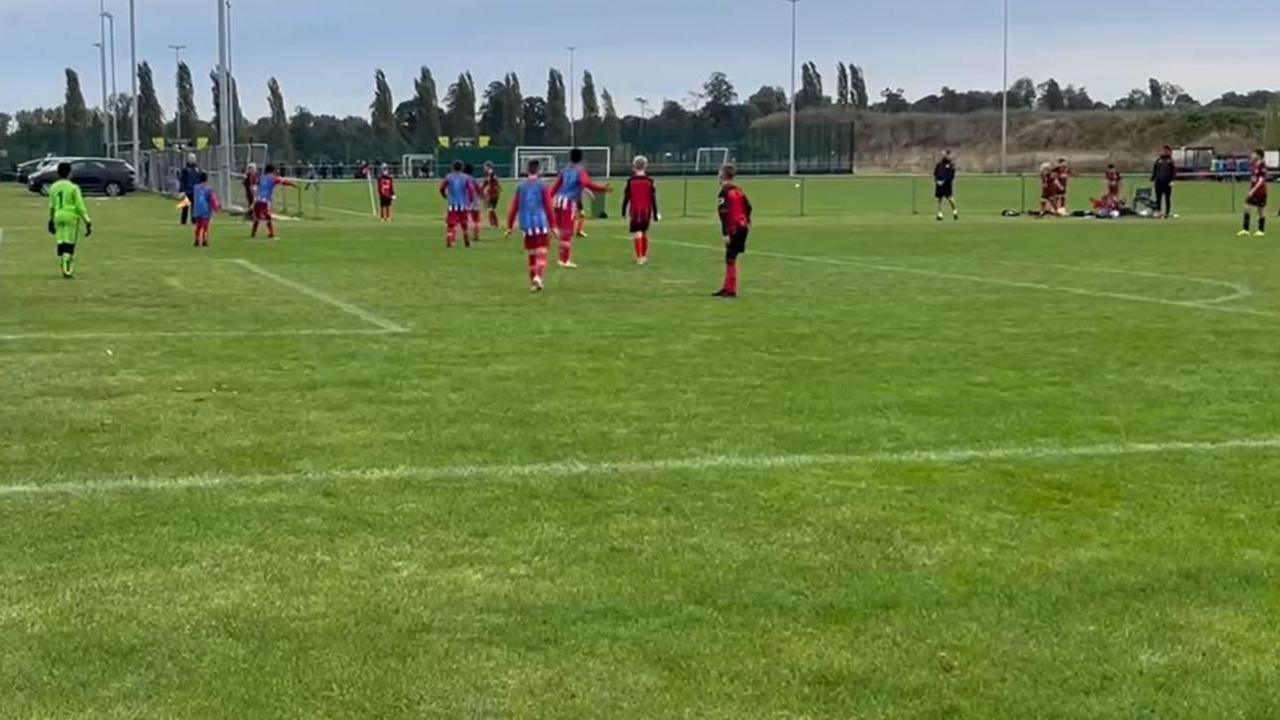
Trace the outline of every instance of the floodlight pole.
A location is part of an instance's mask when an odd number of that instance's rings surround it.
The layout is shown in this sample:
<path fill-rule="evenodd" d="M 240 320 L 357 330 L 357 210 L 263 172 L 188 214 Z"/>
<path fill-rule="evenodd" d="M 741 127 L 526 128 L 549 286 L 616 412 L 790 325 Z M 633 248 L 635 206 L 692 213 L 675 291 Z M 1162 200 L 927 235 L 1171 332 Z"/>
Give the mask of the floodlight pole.
<path fill-rule="evenodd" d="M 570 107 L 569 122 L 570 120 L 570 145 L 576 147 L 576 124 L 575 120 L 576 112 L 576 86 L 575 63 L 576 46 L 568 46 L 570 61 L 569 65 L 570 85 L 569 97 Z"/>
<path fill-rule="evenodd" d="M 107 112 L 110 119 L 110 125 L 112 150 L 111 157 L 115 158 L 119 150 L 119 135 L 118 120 L 114 107 L 110 104 L 113 99 L 118 98 L 114 16 L 112 12 L 103 13 L 109 24 L 109 39 L 111 90 Z"/>
<path fill-rule="evenodd" d="M 1000 168 L 1001 174 L 1007 173 L 1008 165 L 1008 107 L 1009 77 L 1008 73 L 1009 61 L 1009 0 L 1003 0 L 1003 70 L 1002 113 L 1001 153 Z"/>
<path fill-rule="evenodd" d="M 231 150 L 231 126 L 234 121 L 230 89 L 228 16 L 229 12 L 229 4 L 224 0 L 215 0 L 218 7 L 219 57 L 219 141 L 220 189 L 224 198 L 230 198 Z"/>
<path fill-rule="evenodd" d="M 175 79 L 178 100 L 175 115 L 175 142 L 180 145 L 182 139 L 181 94 L 181 88 Z M 180 44 L 172 44 L 167 47 L 175 51 L 175 71 L 179 72 L 181 63 L 181 52 L 188 47 Z"/>
<path fill-rule="evenodd" d="M 790 102 L 789 175 L 794 178 L 797 174 L 796 149 L 796 115 L 797 109 L 796 96 L 797 44 L 797 12 L 799 0 L 785 0 L 791 4 L 792 13 L 791 24 L 791 67 Z"/>
<path fill-rule="evenodd" d="M 132 162 L 135 172 L 141 174 L 141 153 L 139 136 L 140 130 L 137 67 L 136 19 L 135 0 L 129 0 L 131 76 L 132 97 L 131 110 L 131 119 L 133 146 L 132 155 Z"/>
<path fill-rule="evenodd" d="M 227 69 L 228 75 L 233 75 L 233 59 L 232 40 L 233 36 L 232 27 L 232 4 L 230 0 L 226 0 L 227 20 Z"/>
<path fill-rule="evenodd" d="M 99 48 L 100 62 L 101 88 L 103 102 L 102 106 L 104 115 L 104 155 L 106 151 L 105 148 L 110 146 L 110 124 L 107 120 L 105 114 L 110 112 L 108 95 L 107 82 L 106 50 L 107 46 L 106 35 L 106 23 L 105 0 L 100 0 L 99 18 L 100 34 L 100 41 L 95 45 Z"/>

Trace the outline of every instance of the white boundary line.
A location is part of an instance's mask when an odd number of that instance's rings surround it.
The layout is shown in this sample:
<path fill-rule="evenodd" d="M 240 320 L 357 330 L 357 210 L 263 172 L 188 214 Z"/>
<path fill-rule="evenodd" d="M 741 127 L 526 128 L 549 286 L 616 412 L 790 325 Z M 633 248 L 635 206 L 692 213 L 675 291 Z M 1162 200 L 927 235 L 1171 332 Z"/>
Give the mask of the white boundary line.
<path fill-rule="evenodd" d="M 1091 273 L 1120 275 L 1147 278 L 1176 280 L 1194 284 L 1226 288 L 1232 291 L 1230 294 L 1204 300 L 1183 301 L 1195 305 L 1208 305 L 1225 303 L 1245 299 L 1253 295 L 1252 290 L 1243 284 L 1219 280 L 1189 276 L 1175 275 L 1146 271 L 1139 271 L 1113 268 L 1073 266 L 1064 264 L 1043 263 L 1014 261 L 996 261 L 997 264 L 1016 266 L 1041 267 Z"/>
<path fill-rule="evenodd" d="M 516 465 L 407 466 L 380 468 L 336 469 L 273 474 L 207 474 L 153 478 L 130 477 L 46 482 L 30 482 L 0 485 L 0 496 L 80 495 L 129 491 L 160 491 L 279 484 L 302 484 L 326 482 L 369 482 L 403 480 L 424 481 L 550 478 L 590 476 L 613 477 L 637 474 L 661 474 L 680 471 L 797 469 L 886 465 L 931 465 L 938 466 L 1001 461 L 1045 461 L 1187 454 L 1198 455 L 1223 454 L 1238 451 L 1280 451 L 1280 435 L 1213 441 L 1179 441 L 1112 443 L 1072 446 L 982 447 L 972 448 L 872 452 L 863 454 L 834 454 L 728 455 L 624 461 L 572 461 Z"/>
<path fill-rule="evenodd" d="M 341 300 L 301 283 L 281 276 L 245 259 L 233 259 L 232 262 L 252 272 L 309 297 L 337 308 L 389 333 L 408 333 L 407 328 L 377 315 L 353 304 Z"/>
<path fill-rule="evenodd" d="M 887 272 L 894 272 L 950 280 L 954 280 L 1000 286 L 1144 303 L 1191 309 L 1274 318 L 1280 317 L 1280 313 L 1248 308 L 1224 307 L 1215 303 L 1226 301 L 1218 298 L 1201 301 L 1180 301 L 1133 294 L 1090 290 L 1061 285 L 1053 285 L 937 271 L 894 265 L 888 265 L 853 259 L 807 256 L 754 250 L 749 253 L 758 256 L 797 261 L 843 266 L 859 267 Z M 721 251 L 720 247 L 670 240 L 661 240 L 657 243 L 714 251 Z"/>
<path fill-rule="evenodd" d="M 354 329 L 350 330 L 328 329 L 302 329 L 292 330 L 281 330 L 255 331 L 250 330 L 166 331 L 136 331 L 71 333 L 29 333 L 0 335 L 0 342 L 9 341 L 40 340 L 74 340 L 165 338 L 262 338 L 287 337 L 328 336 L 373 336 L 395 334 L 402 332 L 379 329 Z"/>

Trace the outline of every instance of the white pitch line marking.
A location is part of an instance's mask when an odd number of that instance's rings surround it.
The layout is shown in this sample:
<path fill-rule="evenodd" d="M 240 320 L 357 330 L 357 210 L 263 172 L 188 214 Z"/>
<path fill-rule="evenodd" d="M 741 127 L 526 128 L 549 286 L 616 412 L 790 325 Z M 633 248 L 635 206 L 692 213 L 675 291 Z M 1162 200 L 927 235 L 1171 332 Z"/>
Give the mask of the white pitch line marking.
<path fill-rule="evenodd" d="M 894 265 L 887 265 L 851 259 L 808 256 L 753 250 L 749 253 L 758 256 L 789 260 L 842 266 L 861 267 L 869 269 L 1000 286 L 1070 294 L 1081 296 L 1137 302 L 1183 308 L 1276 318 L 1280 317 L 1278 313 L 1248 308 L 1225 307 L 1211 303 L 1217 301 L 1179 301 L 1134 294 L 1087 290 L 1068 286 L 1037 283 L 944 272 Z M 707 245 L 660 239 L 659 243 L 706 250 L 718 251 L 722 248 Z"/>
<path fill-rule="evenodd" d="M 339 299 L 296 281 L 284 277 L 265 269 L 246 259 L 236 259 L 232 262 L 250 271 L 307 296 L 337 308 L 385 331 L 392 333 L 407 333 L 408 329 L 398 324 L 383 318 L 358 306 Z"/>
<path fill-rule="evenodd" d="M 1112 268 L 1071 266 L 1073 265 L 1012 261 L 996 261 L 997 264 L 1061 269 L 1079 272 L 1085 272 L 1182 281 L 1194 284 L 1226 288 L 1232 291 L 1231 294 L 1203 300 L 1182 301 L 1189 304 L 1200 305 L 1220 304 L 1248 298 L 1253 295 L 1252 290 L 1243 284 L 1219 280 L 1146 271 L 1140 271 Z"/>
<path fill-rule="evenodd" d="M 301 329 L 291 330 L 286 329 L 262 331 L 242 330 L 144 331 L 95 332 L 81 333 L 27 333 L 0 335 L 0 341 L 46 340 L 67 341 L 109 339 L 176 338 L 235 338 L 240 337 L 255 338 L 326 336 L 371 336 L 397 334 L 401 332 L 381 329 Z"/>
<path fill-rule="evenodd" d="M 370 482 L 397 480 L 434 481 L 442 480 L 550 478 L 664 473 L 678 471 L 792 469 L 886 465 L 951 465 L 999 461 L 1043 461 L 1182 454 L 1203 455 L 1229 453 L 1235 451 L 1280 451 L 1280 435 L 1213 441 L 1180 441 L 1113 443 L 1073 446 L 1030 446 L 891 451 L 852 454 L 725 455 L 626 461 L 572 461 L 516 465 L 405 466 L 383 468 L 339 469 L 255 475 L 215 474 L 144 478 L 130 477 L 0 485 L 0 496 L 81 495 L 130 491 L 160 491 L 276 484 L 300 484 L 343 481 Z"/>

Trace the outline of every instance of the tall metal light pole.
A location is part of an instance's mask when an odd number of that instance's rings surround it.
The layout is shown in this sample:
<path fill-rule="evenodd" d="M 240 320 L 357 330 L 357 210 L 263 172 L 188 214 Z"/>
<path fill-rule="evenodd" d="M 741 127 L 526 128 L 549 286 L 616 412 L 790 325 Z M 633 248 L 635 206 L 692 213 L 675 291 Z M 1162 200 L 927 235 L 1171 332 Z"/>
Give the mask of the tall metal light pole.
<path fill-rule="evenodd" d="M 99 24 L 100 28 L 100 39 L 96 46 L 99 48 L 102 98 L 102 105 L 104 116 L 104 146 L 109 147 L 111 142 L 109 128 L 110 124 L 104 115 L 110 113 L 107 85 L 106 51 L 107 45 L 106 39 L 105 0 L 100 0 Z"/>
<path fill-rule="evenodd" d="M 136 36 L 136 23 L 135 0 L 129 0 L 131 77 L 132 102 L 131 107 L 131 119 L 133 146 L 132 153 L 132 164 L 136 172 L 141 173 L 141 149 L 139 137 L 140 133 L 137 69 Z"/>
<path fill-rule="evenodd" d="M 109 26 L 110 82 L 111 88 L 107 112 L 110 122 L 110 132 L 112 152 L 110 157 L 116 157 L 119 145 L 119 134 L 118 119 L 114 108 L 111 104 L 118 95 L 117 80 L 114 15 L 107 11 L 104 15 L 108 22 Z"/>
<path fill-rule="evenodd" d="M 1008 165 L 1008 104 L 1009 82 L 1008 70 L 1009 64 L 1009 0 L 1003 0 L 1003 64 L 1002 119 L 1002 138 L 1000 168 L 1001 174 L 1007 173 Z"/>
<path fill-rule="evenodd" d="M 177 97 L 175 117 L 175 142 L 181 145 L 182 133 L 181 86 L 177 85 Z M 175 51 L 175 73 L 181 64 L 181 52 L 188 47 L 180 44 L 172 44 L 167 47 Z"/>
<path fill-rule="evenodd" d="M 798 0 L 785 0 L 791 4 L 791 70 L 790 93 L 790 130 L 789 153 L 789 175 L 793 177 L 797 176 L 796 145 L 796 114 L 797 110 L 796 99 L 797 40 Z"/>
<path fill-rule="evenodd" d="M 569 67 L 570 83 L 569 99 L 570 103 L 570 114 L 569 114 L 571 146 L 576 146 L 576 86 L 575 63 L 576 46 L 568 46 L 570 61 Z"/>
<path fill-rule="evenodd" d="M 227 70 L 229 75 L 233 74 L 233 58 L 232 41 L 233 37 L 232 24 L 232 4 L 230 0 L 226 0 L 225 4 L 227 13 Z"/>
<path fill-rule="evenodd" d="M 218 10 L 219 52 L 219 144 L 218 155 L 220 167 L 220 189 L 224 198 L 230 198 L 231 152 L 231 125 L 234 120 L 231 105 L 229 57 L 229 41 L 228 22 L 229 4 L 224 0 L 215 0 Z"/>

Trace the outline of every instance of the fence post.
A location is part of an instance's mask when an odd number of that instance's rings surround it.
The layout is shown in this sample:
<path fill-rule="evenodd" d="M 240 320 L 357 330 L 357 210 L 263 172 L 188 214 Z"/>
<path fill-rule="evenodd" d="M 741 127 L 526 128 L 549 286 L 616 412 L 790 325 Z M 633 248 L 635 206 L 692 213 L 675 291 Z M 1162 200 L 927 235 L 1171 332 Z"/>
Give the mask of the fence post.
<path fill-rule="evenodd" d="M 918 177 L 914 173 L 911 177 L 911 211 L 912 215 L 918 215 L 917 194 L 917 187 Z"/>
<path fill-rule="evenodd" d="M 683 212 L 682 217 L 687 218 L 689 217 L 689 182 L 687 176 L 683 178 Z"/>
<path fill-rule="evenodd" d="M 1020 182 L 1021 194 L 1021 200 L 1019 208 L 1017 209 L 1019 213 L 1028 211 L 1027 197 L 1026 174 L 1019 172 L 1018 177 Z"/>
<path fill-rule="evenodd" d="M 1236 211 L 1236 178 L 1234 174 L 1230 176 L 1230 180 L 1225 184 L 1227 184 L 1230 196 L 1231 211 L 1234 215 Z"/>
<path fill-rule="evenodd" d="M 804 217 L 806 213 L 806 208 L 807 178 L 801 176 L 800 183 L 800 195 L 799 202 L 800 216 Z"/>

